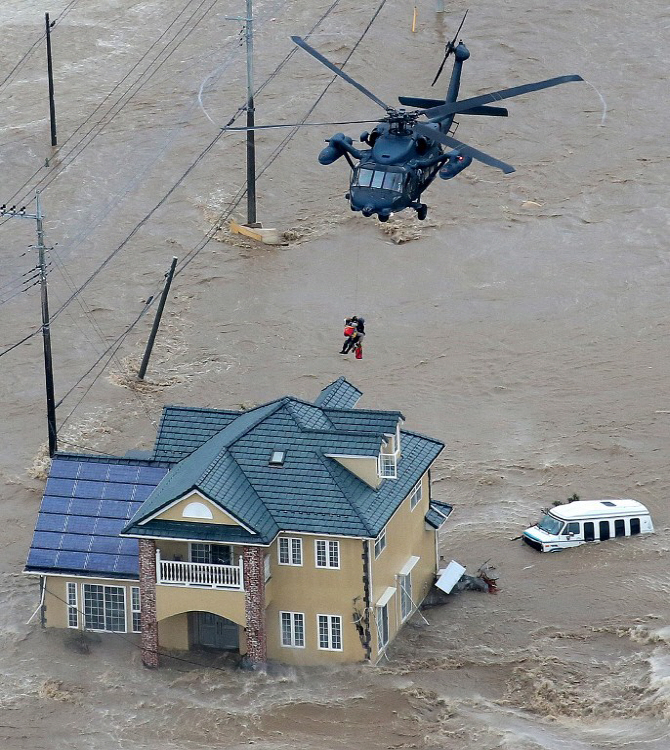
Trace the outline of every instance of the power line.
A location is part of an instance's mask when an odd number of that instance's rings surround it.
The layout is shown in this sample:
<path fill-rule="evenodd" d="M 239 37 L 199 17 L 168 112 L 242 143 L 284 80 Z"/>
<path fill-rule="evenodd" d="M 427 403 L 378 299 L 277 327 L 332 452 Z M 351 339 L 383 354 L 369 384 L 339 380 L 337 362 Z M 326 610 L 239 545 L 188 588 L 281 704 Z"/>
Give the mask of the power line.
<path fill-rule="evenodd" d="M 199 5 L 176 32 L 166 45 L 149 63 L 134 82 L 128 86 L 107 111 L 70 149 L 63 157 L 63 161 L 55 170 L 39 180 L 36 186 L 48 187 L 84 150 L 100 133 L 103 127 L 107 126 L 127 105 L 190 35 L 214 6 L 218 0 L 200 0 Z M 147 56 L 153 48 L 174 25 L 194 0 L 188 0 L 186 5 L 174 19 L 163 33 L 159 36 L 126 75 L 114 87 L 90 115 L 73 132 L 52 155 L 52 159 L 59 155 L 65 147 L 105 103 L 118 87 L 122 84 Z M 211 3 L 194 25 L 174 47 L 143 82 L 139 83 L 164 52 L 172 45 L 191 20 L 207 2 Z M 42 170 L 44 166 L 40 166 L 23 184 L 7 202 L 12 202 Z M 110 114 L 136 85 L 138 87 L 119 108 L 115 113 Z M 84 143 L 88 137 L 97 128 L 98 132 L 93 135 L 88 142 Z M 29 192 L 24 194 L 19 204 L 28 197 Z M 0 226 L 5 223 L 0 221 Z"/>
<path fill-rule="evenodd" d="M 41 35 L 15 65 L 0 83 L 0 91 L 8 83 L 11 78 L 39 45 L 45 39 L 46 31 L 41 34 Z M 53 27 L 58 23 L 67 15 L 78 0 L 72 0 L 61 13 L 53 22 Z"/>

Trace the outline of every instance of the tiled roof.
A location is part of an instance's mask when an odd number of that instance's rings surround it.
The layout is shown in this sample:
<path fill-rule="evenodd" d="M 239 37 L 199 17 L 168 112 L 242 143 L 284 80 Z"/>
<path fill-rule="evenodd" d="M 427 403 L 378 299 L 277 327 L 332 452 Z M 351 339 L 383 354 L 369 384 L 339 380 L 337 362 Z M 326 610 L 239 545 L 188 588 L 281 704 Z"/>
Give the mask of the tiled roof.
<path fill-rule="evenodd" d="M 317 407 L 326 408 L 353 409 L 356 404 L 362 395 L 361 391 L 350 383 L 342 376 L 322 390 L 314 403 Z"/>
<path fill-rule="evenodd" d="M 138 576 L 138 545 L 136 540 L 119 537 L 119 532 L 167 473 L 167 469 L 141 460 L 68 454 L 55 454 L 43 497 L 26 566 L 28 572 L 57 573 L 123 578 L 134 578 Z"/>
<path fill-rule="evenodd" d="M 441 442 L 410 432 L 401 432 L 402 456 L 398 464 L 398 480 L 385 480 L 375 490 L 328 456 L 333 455 L 377 457 L 385 435 L 395 433 L 401 412 L 332 408 L 311 404 L 292 397 L 286 397 L 246 412 L 225 412 L 225 426 L 196 448 L 194 439 L 190 443 L 191 452 L 173 468 L 124 529 L 125 534 L 169 536 L 181 528 L 153 517 L 175 500 L 194 489 L 229 513 L 253 533 L 251 538 L 260 543 L 269 543 L 280 530 L 364 537 L 376 536 L 401 502 L 443 448 Z M 161 421 L 160 454 L 164 459 L 186 449 L 187 423 L 197 424 L 198 412 L 175 411 Z M 274 451 L 284 451 L 284 462 L 280 466 L 269 463 Z M 340 378 L 340 392 L 356 388 Z M 214 421 L 211 411 L 206 410 L 209 430 Z M 171 425 L 175 425 L 176 439 L 171 438 Z M 225 534 L 234 533 L 227 527 Z"/>
<path fill-rule="evenodd" d="M 440 529 L 447 519 L 453 510 L 453 506 L 448 504 L 435 501 L 431 501 L 429 509 L 425 516 L 426 522 L 436 529 Z"/>

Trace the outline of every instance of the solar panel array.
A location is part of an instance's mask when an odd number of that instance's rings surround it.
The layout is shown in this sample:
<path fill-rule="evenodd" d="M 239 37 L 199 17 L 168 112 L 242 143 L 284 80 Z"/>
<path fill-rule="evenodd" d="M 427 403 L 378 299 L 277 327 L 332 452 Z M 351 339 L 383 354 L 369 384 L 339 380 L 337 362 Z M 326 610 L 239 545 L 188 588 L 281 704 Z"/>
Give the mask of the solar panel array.
<path fill-rule="evenodd" d="M 56 457 L 53 461 L 42 502 L 26 568 L 31 571 L 122 577 L 138 577 L 138 542 L 134 539 L 125 539 L 118 536 L 121 530 L 166 474 L 167 468 L 118 460 L 91 460 L 90 456 L 75 459 Z"/>

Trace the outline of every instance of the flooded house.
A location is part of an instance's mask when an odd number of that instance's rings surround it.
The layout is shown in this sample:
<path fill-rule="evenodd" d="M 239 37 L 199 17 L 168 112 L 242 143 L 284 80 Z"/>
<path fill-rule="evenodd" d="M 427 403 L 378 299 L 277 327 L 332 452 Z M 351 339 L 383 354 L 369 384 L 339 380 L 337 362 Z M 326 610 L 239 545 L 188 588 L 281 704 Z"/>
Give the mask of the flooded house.
<path fill-rule="evenodd" d="M 245 411 L 166 406 L 152 453 L 146 458 L 57 453 L 49 474 L 25 571 L 41 578 L 42 622 L 49 627 L 102 632 L 137 633 L 145 666 L 157 666 L 163 652 L 207 648 L 237 652 L 253 665 L 272 660 L 288 664 L 312 665 L 377 661 L 431 588 L 438 567 L 437 533 L 452 509 L 431 497 L 430 468 L 445 445 L 435 439 L 403 429 L 403 413 L 355 408 L 362 393 L 342 377 L 325 388 L 313 403 L 288 396 Z"/>

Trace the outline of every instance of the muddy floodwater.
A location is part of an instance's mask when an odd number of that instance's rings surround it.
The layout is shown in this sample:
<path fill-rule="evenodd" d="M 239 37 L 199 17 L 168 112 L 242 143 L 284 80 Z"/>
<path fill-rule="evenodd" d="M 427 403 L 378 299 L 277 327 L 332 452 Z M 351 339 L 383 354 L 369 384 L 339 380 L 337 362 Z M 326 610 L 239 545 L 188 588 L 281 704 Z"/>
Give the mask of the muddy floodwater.
<path fill-rule="evenodd" d="M 500 593 L 464 592 L 412 619 L 379 665 L 239 672 L 225 657 L 166 662 L 160 671 L 143 670 L 134 638 L 109 634 L 78 643 L 69 633 L 26 624 L 40 602 L 37 581 L 22 574 L 44 481 L 46 431 L 39 288 L 33 285 L 35 221 L 0 218 L 0 560 L 0 747 L 7 750 L 206 750 L 210 748 L 492 750 L 666 750 L 670 745 L 670 467 L 670 343 L 667 131 L 668 7 L 657 0 L 448 3 L 440 16 L 430 0 L 418 4 L 415 32 L 412 3 L 339 0 L 263 0 L 254 4 L 257 123 L 375 119 L 383 111 L 289 42 L 291 33 L 303 36 L 346 70 L 388 103 L 400 95 L 434 97 L 446 90 L 448 72 L 430 89 L 446 43 L 469 7 L 462 37 L 472 53 L 463 73 L 461 97 L 575 72 L 586 80 L 508 101 L 510 118 L 457 117 L 459 138 L 517 167 L 509 177 L 477 162 L 451 182 L 436 181 L 425 194 L 427 222 L 403 212 L 384 225 L 348 211 L 346 164 L 321 167 L 315 159 L 326 138 L 341 129 L 357 139 L 366 124 L 258 133 L 258 218 L 290 238 L 282 248 L 251 245 L 227 232 L 229 216 L 245 219 L 245 136 L 219 131 L 227 123 L 244 124 L 246 58 L 240 32 L 245 3 L 228 0 L 52 0 L 3 0 L 0 30 L 0 203 L 28 205 L 40 187 L 45 219 L 60 450 L 118 453 L 151 447 L 164 403 L 235 409 L 290 394 L 312 400 L 325 385 L 343 374 L 364 392 L 361 407 L 403 410 L 407 428 L 437 437 L 447 444 L 433 474 L 435 496 L 456 508 L 440 536 L 441 554 L 475 571 L 484 561 L 495 567 Z M 544 508 L 575 493 L 583 499 L 631 496 L 650 507 L 657 533 L 541 556 L 516 538 Z M 156 307 L 141 317 L 147 298 L 159 293 L 173 255 L 178 267 L 145 383 L 135 379 Z M 50 148 L 43 11 L 52 18 L 58 149 Z M 367 334 L 363 361 L 338 356 L 343 317 L 365 315 Z"/>

